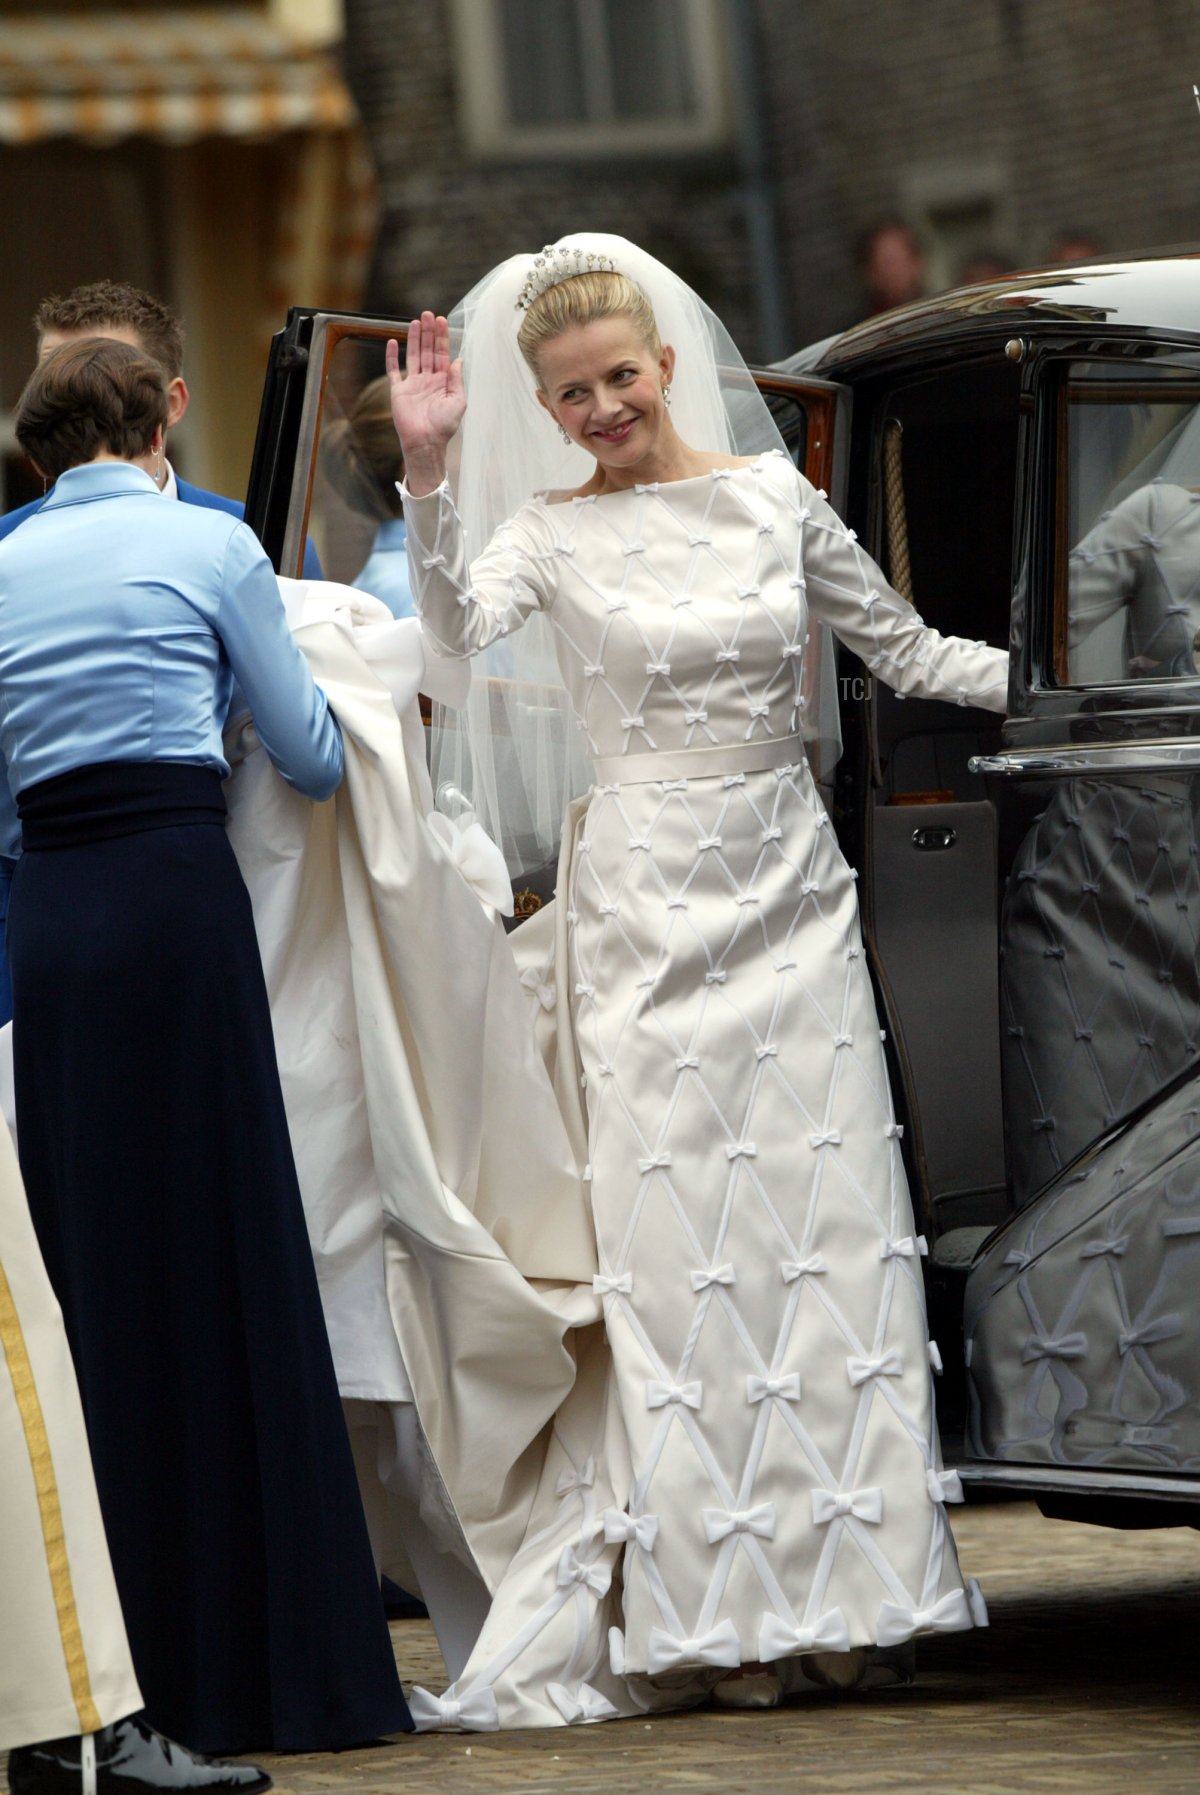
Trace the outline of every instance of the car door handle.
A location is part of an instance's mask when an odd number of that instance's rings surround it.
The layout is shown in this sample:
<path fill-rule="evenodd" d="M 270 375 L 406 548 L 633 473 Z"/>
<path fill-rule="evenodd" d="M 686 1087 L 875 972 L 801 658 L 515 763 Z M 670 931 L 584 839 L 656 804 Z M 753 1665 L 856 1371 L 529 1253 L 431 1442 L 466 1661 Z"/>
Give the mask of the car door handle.
<path fill-rule="evenodd" d="M 1014 778 L 1029 777 L 1056 773 L 1105 775 L 1125 772 L 1146 773 L 1200 770 L 1200 740 L 1179 740 L 1084 746 L 1066 745 L 1059 747 L 971 757 L 968 763 L 971 773 Z"/>

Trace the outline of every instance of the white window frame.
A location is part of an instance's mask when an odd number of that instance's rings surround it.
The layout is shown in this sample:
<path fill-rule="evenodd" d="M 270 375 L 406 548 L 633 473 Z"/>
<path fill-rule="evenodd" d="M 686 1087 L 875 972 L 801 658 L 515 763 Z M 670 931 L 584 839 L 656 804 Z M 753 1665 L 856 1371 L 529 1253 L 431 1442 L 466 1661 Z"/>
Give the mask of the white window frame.
<path fill-rule="evenodd" d="M 536 159 L 702 153 L 724 145 L 730 140 L 729 53 L 722 0 L 683 0 L 688 16 L 688 40 L 693 59 L 692 73 L 698 104 L 692 119 L 589 121 L 518 127 L 508 115 L 499 0 L 451 0 L 450 12 L 459 90 L 459 110 L 467 151 L 482 159 Z"/>

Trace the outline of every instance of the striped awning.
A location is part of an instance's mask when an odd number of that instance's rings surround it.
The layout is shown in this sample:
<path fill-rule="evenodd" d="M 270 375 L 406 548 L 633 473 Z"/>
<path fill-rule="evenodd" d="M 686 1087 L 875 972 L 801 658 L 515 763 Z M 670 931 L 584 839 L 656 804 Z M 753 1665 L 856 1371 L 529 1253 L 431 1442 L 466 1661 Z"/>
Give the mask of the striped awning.
<path fill-rule="evenodd" d="M 346 128 L 355 116 L 350 96 L 330 56 L 294 42 L 255 8 L 236 6 L 150 12 L 57 13 L 5 19 L 0 25 L 0 145 L 26 145 L 57 137 L 103 144 L 138 135 L 176 144 L 214 135 L 261 139 L 292 131 L 334 131 Z"/>

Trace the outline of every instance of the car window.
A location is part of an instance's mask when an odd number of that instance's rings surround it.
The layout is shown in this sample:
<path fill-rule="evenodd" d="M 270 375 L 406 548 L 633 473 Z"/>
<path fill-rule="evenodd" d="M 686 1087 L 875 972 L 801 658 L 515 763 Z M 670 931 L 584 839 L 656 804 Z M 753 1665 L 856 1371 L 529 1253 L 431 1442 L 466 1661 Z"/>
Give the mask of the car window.
<path fill-rule="evenodd" d="M 1056 671 L 1064 684 L 1087 685 L 1192 677 L 1200 667 L 1200 361 L 1185 357 L 1154 363 L 1077 362 L 1070 365 L 1060 401 L 1058 522 L 1056 548 Z"/>
<path fill-rule="evenodd" d="M 392 421 L 384 362 L 386 337 L 339 334 L 329 347 L 311 471 L 306 532 L 315 544 L 326 578 L 359 587 L 384 601 L 396 616 L 412 614 L 400 501 L 395 487 L 404 470 Z"/>

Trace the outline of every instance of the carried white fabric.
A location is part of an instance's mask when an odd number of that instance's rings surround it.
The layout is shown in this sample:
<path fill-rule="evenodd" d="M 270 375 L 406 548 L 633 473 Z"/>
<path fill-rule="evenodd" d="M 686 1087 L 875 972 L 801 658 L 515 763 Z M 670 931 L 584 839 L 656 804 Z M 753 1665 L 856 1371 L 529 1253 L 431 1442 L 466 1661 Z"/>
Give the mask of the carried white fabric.
<path fill-rule="evenodd" d="M 315 806 L 276 777 L 247 717 L 233 721 L 226 737 L 231 838 L 251 895 L 273 1016 L 281 1081 L 342 1397 L 389 1402 L 412 1400 L 483 1579 L 494 1586 L 519 1546 L 536 1485 L 539 1435 L 573 1385 L 570 1329 L 597 1319 L 594 1239 L 576 1160 L 526 1022 L 527 999 L 495 911 L 480 900 L 496 896 L 497 871 L 479 842 L 461 852 L 428 817 L 432 807 L 416 691 L 429 682 L 418 627 L 350 588 L 281 580 L 293 630 L 343 729 L 347 774 L 334 800 Z"/>

